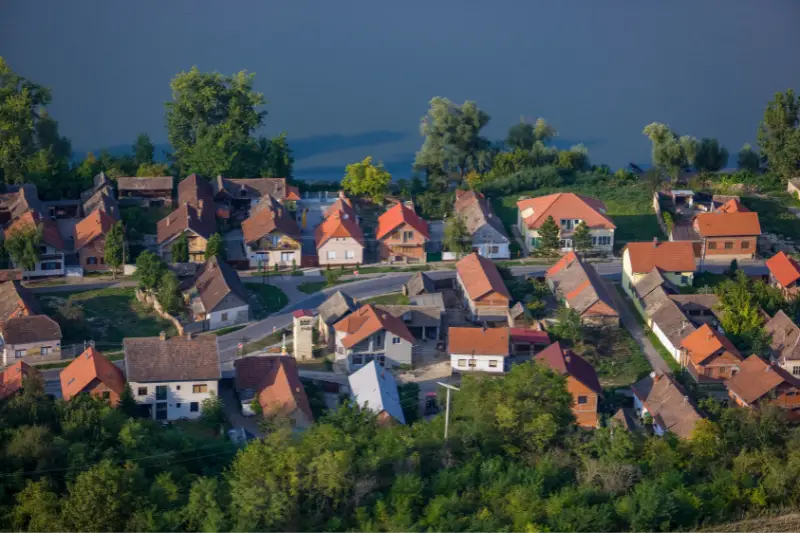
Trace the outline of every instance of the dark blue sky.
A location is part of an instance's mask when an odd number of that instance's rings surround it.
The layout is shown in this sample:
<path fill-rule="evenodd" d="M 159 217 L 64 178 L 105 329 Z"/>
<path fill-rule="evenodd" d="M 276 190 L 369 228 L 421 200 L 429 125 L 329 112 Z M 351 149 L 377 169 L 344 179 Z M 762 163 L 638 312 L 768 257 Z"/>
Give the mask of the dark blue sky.
<path fill-rule="evenodd" d="M 499 138 L 521 116 L 543 116 L 557 127 L 564 143 L 585 142 L 594 161 L 618 165 L 649 159 L 649 143 L 640 131 L 652 121 L 666 122 L 681 133 L 718 137 L 734 153 L 745 142 L 754 140 L 757 124 L 772 93 L 792 87 L 800 91 L 800 3 L 795 0 L 672 0 L 668 2 L 594 1 L 453 1 L 407 0 L 398 3 L 361 0 L 334 2 L 303 2 L 179 0 L 126 2 L 101 0 L 19 0 L 0 2 L 0 52 L 18 72 L 54 89 L 51 110 L 77 150 L 131 143 L 138 132 L 148 132 L 157 142 L 166 140 L 163 103 L 170 98 L 169 81 L 177 71 L 192 67 L 230 73 L 244 68 L 257 74 L 256 86 L 268 99 L 267 133 L 287 132 L 298 148 L 298 172 L 308 176 L 334 174 L 346 163 L 371 155 L 404 168 L 420 144 L 418 123 L 432 96 L 474 100 L 493 117 L 487 134 Z"/>

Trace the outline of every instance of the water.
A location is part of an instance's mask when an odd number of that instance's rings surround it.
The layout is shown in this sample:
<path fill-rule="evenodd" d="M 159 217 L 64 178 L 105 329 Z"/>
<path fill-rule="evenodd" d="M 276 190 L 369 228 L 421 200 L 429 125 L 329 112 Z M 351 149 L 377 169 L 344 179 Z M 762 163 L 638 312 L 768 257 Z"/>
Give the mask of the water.
<path fill-rule="evenodd" d="M 776 91 L 800 87 L 800 31 L 800 4 L 795 0 L 740 0 L 645 2 L 606 0 L 599 2 L 435 2 L 416 0 L 394 3 L 359 0 L 319 3 L 189 0 L 127 2 L 30 0 L 0 3 L 0 52 L 18 72 L 54 89 L 51 111 L 78 150 L 131 144 L 138 132 L 148 132 L 156 141 L 165 141 L 163 102 L 170 98 L 169 80 L 178 71 L 192 66 L 229 73 L 243 68 L 257 73 L 256 84 L 269 100 L 266 134 L 287 131 L 296 151 L 298 176 L 316 178 L 340 178 L 345 164 L 370 155 L 383 160 L 396 177 L 406 177 L 421 141 L 417 127 L 431 97 L 439 95 L 458 101 L 473 99 L 493 116 L 486 134 L 497 139 L 521 116 L 543 116 L 559 128 L 561 145 L 586 144 L 594 161 L 618 166 L 649 161 L 650 145 L 640 131 L 651 121 L 666 122 L 681 133 L 719 138 L 734 154 L 743 143 L 755 141 L 756 129 L 766 103 Z"/>

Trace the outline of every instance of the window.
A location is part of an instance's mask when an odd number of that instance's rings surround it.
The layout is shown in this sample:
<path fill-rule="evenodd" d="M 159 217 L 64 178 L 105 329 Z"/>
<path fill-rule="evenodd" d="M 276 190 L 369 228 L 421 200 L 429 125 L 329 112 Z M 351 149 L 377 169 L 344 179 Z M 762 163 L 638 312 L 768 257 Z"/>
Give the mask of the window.
<path fill-rule="evenodd" d="M 499 253 L 499 246 L 491 246 L 489 247 L 489 251 L 491 254 L 495 254 Z"/>
<path fill-rule="evenodd" d="M 560 239 L 559 244 L 560 248 L 572 248 L 572 240 L 570 239 Z"/>
<path fill-rule="evenodd" d="M 156 420 L 167 420 L 167 403 L 156 403 L 155 416 Z"/>
<path fill-rule="evenodd" d="M 221 321 L 223 321 L 223 322 L 228 320 L 228 314 L 227 312 L 223 312 L 221 315 Z"/>
<path fill-rule="evenodd" d="M 208 384 L 194 384 L 192 387 L 192 392 L 195 393 L 206 393 L 208 388 Z"/>
<path fill-rule="evenodd" d="M 180 403 L 176 403 L 175 406 L 178 410 L 179 409 L 182 407 L 182 404 Z"/>
<path fill-rule="evenodd" d="M 339 346 L 338 348 L 337 346 L 337 353 L 340 354 L 344 354 L 344 350 L 343 347 Z"/>
<path fill-rule="evenodd" d="M 597 245 L 603 246 L 607 246 L 611 245 L 611 236 L 600 236 L 598 237 L 597 238 Z"/>
<path fill-rule="evenodd" d="M 281 252 L 281 261 L 284 262 L 291 262 L 294 258 L 294 252 Z"/>
<path fill-rule="evenodd" d="M 177 391 L 181 390 L 181 386 L 179 385 L 177 385 L 176 388 L 176 390 L 179 390 Z"/>
<path fill-rule="evenodd" d="M 532 237 L 531 240 L 531 245 L 533 248 L 537 248 L 539 243 L 539 238 L 537 237 Z"/>
<path fill-rule="evenodd" d="M 377 335 L 375 338 L 375 343 L 376 347 L 380 348 L 383 347 L 384 343 L 384 339 L 383 335 Z"/>
<path fill-rule="evenodd" d="M 393 337 L 392 340 L 392 344 L 400 344 L 401 340 L 399 337 Z"/>
<path fill-rule="evenodd" d="M 99 259 L 99 264 L 102 265 L 104 264 L 104 259 L 105 258 L 101 257 Z"/>
<path fill-rule="evenodd" d="M 498 364 L 498 361 L 496 360 L 490 360 L 489 363 L 489 367 L 492 368 L 497 368 Z"/>
<path fill-rule="evenodd" d="M 733 242 L 726 241 L 724 244 L 724 248 L 727 250 L 729 249 L 733 249 Z"/>
<path fill-rule="evenodd" d="M 49 346 L 45 346 L 40 348 L 40 353 L 42 356 L 46 356 L 50 354 L 50 352 L 51 348 Z"/>
<path fill-rule="evenodd" d="M 586 404 L 588 403 L 588 399 L 587 396 L 578 396 L 578 400 L 577 403 L 580 404 Z"/>
<path fill-rule="evenodd" d="M 598 243 L 598 238 L 594 236 L 591 237 L 592 246 L 596 246 Z"/>
<path fill-rule="evenodd" d="M 403 234 L 403 242 L 407 242 L 408 241 L 413 240 L 414 235 L 414 231 L 404 231 Z"/>
<path fill-rule="evenodd" d="M 167 397 L 167 386 L 163 385 L 159 385 L 157 386 L 156 387 L 156 401 L 166 401 Z"/>
<path fill-rule="evenodd" d="M 55 261 L 51 261 L 47 262 L 42 262 L 40 265 L 40 270 L 46 271 L 47 270 L 59 270 L 63 267 L 62 266 L 61 262 Z"/>
<path fill-rule="evenodd" d="M 792 374 L 796 376 L 800 376 L 800 366 L 794 366 L 792 370 Z"/>
<path fill-rule="evenodd" d="M 147 387 L 139 387 L 137 390 L 137 395 L 140 396 L 145 396 L 148 394 L 148 390 Z"/>
<path fill-rule="evenodd" d="M 16 350 L 15 353 L 15 358 L 21 358 L 25 356 L 25 350 Z"/>
<path fill-rule="evenodd" d="M 198 412 L 199 410 L 199 403 L 197 402 L 191 402 L 190 405 L 190 412 Z"/>
<path fill-rule="evenodd" d="M 328 251 L 327 254 L 327 259 L 330 260 L 335 260 L 336 258 L 336 252 L 334 251 Z"/>
<path fill-rule="evenodd" d="M 103 391 L 101 395 L 102 399 L 105 400 L 109 400 L 110 398 L 110 392 L 108 391 Z"/>
<path fill-rule="evenodd" d="M 459 368 L 460 367 L 466 367 L 466 359 L 459 359 L 457 364 Z"/>
<path fill-rule="evenodd" d="M 741 249 L 749 249 L 750 247 L 750 242 L 748 241 L 742 241 L 741 244 Z"/>
<path fill-rule="evenodd" d="M 363 359 L 362 355 L 353 355 L 353 364 L 356 365 L 362 365 L 363 363 Z"/>
<path fill-rule="evenodd" d="M 681 285 L 688 285 L 689 283 L 689 277 L 684 275 L 681 276 L 681 282 L 680 280 Z"/>
<path fill-rule="evenodd" d="M 475 359 L 471 359 L 470 361 L 469 359 L 469 367 L 473 368 L 477 366 L 477 362 Z"/>
<path fill-rule="evenodd" d="M 560 224 L 562 229 L 569 230 L 573 229 L 574 223 L 575 222 L 571 219 L 561 219 Z"/>
<path fill-rule="evenodd" d="M 350 259 L 354 259 L 355 257 L 355 252 L 352 250 L 346 250 L 345 253 L 345 258 Z"/>
<path fill-rule="evenodd" d="M 711 250 L 715 250 L 717 247 L 717 243 L 715 242 L 708 242 L 708 249 Z"/>
<path fill-rule="evenodd" d="M 90 265 L 96 265 L 97 263 L 97 258 L 93 256 L 87 258 L 87 264 Z"/>

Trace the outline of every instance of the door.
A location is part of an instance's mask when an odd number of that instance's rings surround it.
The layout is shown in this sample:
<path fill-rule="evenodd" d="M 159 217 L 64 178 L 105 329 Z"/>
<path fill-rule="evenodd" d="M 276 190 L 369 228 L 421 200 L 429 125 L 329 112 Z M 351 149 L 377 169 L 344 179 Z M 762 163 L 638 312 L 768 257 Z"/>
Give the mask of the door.
<path fill-rule="evenodd" d="M 167 420 L 167 402 L 160 402 L 156 404 L 155 416 L 156 420 Z"/>

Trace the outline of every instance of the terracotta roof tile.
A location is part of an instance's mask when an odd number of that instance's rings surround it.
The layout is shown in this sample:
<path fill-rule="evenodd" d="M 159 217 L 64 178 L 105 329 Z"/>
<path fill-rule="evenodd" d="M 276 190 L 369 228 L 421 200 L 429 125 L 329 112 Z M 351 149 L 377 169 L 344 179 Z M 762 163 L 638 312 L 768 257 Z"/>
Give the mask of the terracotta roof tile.
<path fill-rule="evenodd" d="M 551 215 L 558 225 L 559 219 L 582 219 L 589 228 L 601 228 L 612 229 L 617 228 L 609 217 L 605 215 L 606 207 L 602 201 L 589 197 L 572 193 L 558 193 L 540 197 L 521 200 L 516 204 L 527 226 L 532 229 L 539 228 L 544 221 Z"/>
<path fill-rule="evenodd" d="M 333 238 L 351 238 L 364 247 L 364 235 L 356 220 L 355 216 L 339 210 L 336 210 L 326 217 L 320 225 L 316 228 L 315 233 L 316 247 L 318 249 Z"/>
<path fill-rule="evenodd" d="M 396 204 L 380 216 L 378 220 L 378 228 L 376 234 L 376 239 L 382 239 L 403 224 L 408 224 L 419 232 L 427 239 L 429 238 L 429 231 L 427 222 L 420 217 L 411 209 L 401 202 Z"/>
<path fill-rule="evenodd" d="M 413 344 L 414 339 L 407 327 L 402 320 L 383 310 L 376 309 L 373 305 L 368 303 L 335 324 L 333 329 L 347 334 L 341 342 L 346 348 L 350 348 L 375 333 L 385 330 Z"/>
<path fill-rule="evenodd" d="M 721 206 L 716 211 L 724 213 L 741 212 L 749 212 L 750 210 L 743 205 L 738 198 L 730 198 Z"/>
<path fill-rule="evenodd" d="M 448 350 L 450 354 L 495 355 L 507 356 L 510 354 L 509 333 L 509 328 L 454 327 L 450 327 L 448 332 L 449 342 Z"/>
<path fill-rule="evenodd" d="M 21 285 L 20 281 L 10 281 L 0 284 L 0 323 L 4 322 L 14 317 L 41 314 L 41 309 L 35 296 L 31 290 Z"/>
<path fill-rule="evenodd" d="M 229 265 L 223 261 L 219 261 L 217 257 L 212 257 L 203 266 L 194 283 L 196 289 L 205 312 L 221 311 L 227 308 L 242 306 L 248 303 L 248 292 L 235 270 Z M 219 306 L 230 295 L 235 295 L 237 301 L 229 302 L 230 306 L 223 307 Z"/>
<path fill-rule="evenodd" d="M 563 348 L 559 342 L 555 342 L 537 354 L 534 359 L 537 362 L 545 365 L 558 374 L 571 376 L 590 389 L 598 395 L 602 395 L 602 388 L 599 382 L 596 372 L 590 363 L 580 356 L 576 354 L 571 350 Z"/>
<path fill-rule="evenodd" d="M 124 338 L 123 343 L 125 358 L 126 375 L 129 381 L 136 382 L 207 380 L 219 380 L 221 375 L 220 361 L 217 349 L 217 338 L 212 335 L 201 335 L 190 339 L 185 336 L 168 338 L 162 341 L 159 337 L 131 338 Z"/>
<path fill-rule="evenodd" d="M 287 199 L 292 199 L 296 200 L 300 199 L 297 188 L 288 187 L 286 183 L 286 178 L 226 178 L 218 175 L 211 183 L 214 195 L 226 194 L 234 198 L 245 198 L 254 199 L 269 195 L 282 202 Z M 288 198 L 293 192 L 297 197 L 295 198 Z"/>
<path fill-rule="evenodd" d="M 716 213 L 705 213 L 698 215 L 694 218 L 694 225 L 696 230 L 701 237 L 751 236 L 756 236 L 761 235 L 761 231 L 758 214 L 754 212 L 734 212 L 724 213 L 718 212 Z"/>
<path fill-rule="evenodd" d="M 0 400 L 4 400 L 10 396 L 21 390 L 25 378 L 36 375 L 40 375 L 40 372 L 35 368 L 22 361 L 18 362 L 0 371 Z"/>
<path fill-rule="evenodd" d="M 631 388 L 634 394 L 663 429 L 675 433 L 678 437 L 686 439 L 691 438 L 696 424 L 702 417 L 684 389 L 670 375 L 653 373 L 634 384 Z"/>
<path fill-rule="evenodd" d="M 261 207 L 256 206 L 253 210 L 248 218 L 242 222 L 242 230 L 245 243 L 249 244 L 257 241 L 263 237 L 275 231 L 287 236 L 291 237 L 296 240 L 300 238 L 301 231 L 296 221 L 286 208 L 276 201 L 270 196 L 265 196 L 258 205 L 265 204 Z"/>
<path fill-rule="evenodd" d="M 770 347 L 781 360 L 800 360 L 800 328 L 780 309 L 764 326 L 764 331 L 770 335 Z"/>
<path fill-rule="evenodd" d="M 103 236 L 108 233 L 116 222 L 114 218 L 102 210 L 96 210 L 84 218 L 75 225 L 75 250 L 77 251 L 89 244 L 99 237 Z"/>
<path fill-rule="evenodd" d="M 783 369 L 769 364 L 758 356 L 753 354 L 738 365 L 739 371 L 726 381 L 727 388 L 747 404 L 751 404 L 759 399 L 780 385 L 786 383 L 794 387 L 800 387 L 800 382 Z"/>
<path fill-rule="evenodd" d="M 3 339 L 6 344 L 22 344 L 53 341 L 60 341 L 62 337 L 62 333 L 59 324 L 51 318 L 45 315 L 30 315 L 28 316 L 20 316 L 14 317 L 4 322 L 0 327 Z"/>
<path fill-rule="evenodd" d="M 464 286 L 470 299 L 475 300 L 493 291 L 510 300 L 511 296 L 507 289 L 497 268 L 491 260 L 483 257 L 476 253 L 472 253 L 460 260 L 456 265 L 457 274 Z"/>
<path fill-rule="evenodd" d="M 788 287 L 793 283 L 800 280 L 800 265 L 794 258 L 786 255 L 782 250 L 766 261 L 766 265 L 770 272 L 780 285 L 784 287 Z"/>
<path fill-rule="evenodd" d="M 237 390 L 252 390 L 257 396 L 263 411 L 267 416 L 278 414 L 289 415 L 298 409 L 304 413 L 309 421 L 313 421 L 313 416 L 305 390 L 300 380 L 296 362 L 293 357 L 281 356 L 251 356 L 239 359 L 234 362 Z"/>
<path fill-rule="evenodd" d="M 732 355 L 737 359 L 741 360 L 741 356 L 736 348 L 727 337 L 712 328 L 708 324 L 704 324 L 681 341 L 681 347 L 687 350 L 689 356 L 695 364 L 701 364 L 707 359 L 713 355 L 722 352 L 726 352 Z"/>
<path fill-rule="evenodd" d="M 31 211 L 27 211 L 13 222 L 6 231 L 7 236 L 19 231 L 23 231 L 42 226 L 42 241 L 46 244 L 58 250 L 64 250 L 65 248 L 63 240 L 55 222 L 47 218 L 36 215 Z"/>
<path fill-rule="evenodd" d="M 126 385 L 124 376 L 120 368 L 106 358 L 93 347 L 90 347 L 73 360 L 60 374 L 61 388 L 64 399 L 69 400 L 81 392 L 96 379 L 100 381 L 118 395 L 122 394 Z"/>
<path fill-rule="evenodd" d="M 159 177 L 121 177 L 117 178 L 117 186 L 119 191 L 167 191 L 171 194 L 175 180 L 172 176 L 161 176 Z"/>
<path fill-rule="evenodd" d="M 23 278 L 23 271 L 20 269 L 0 269 L 0 283 L 11 281 L 21 281 Z"/>
<path fill-rule="evenodd" d="M 690 241 L 683 241 L 657 242 L 631 242 L 626 244 L 624 254 L 626 250 L 629 256 L 633 273 L 649 273 L 654 267 L 664 272 L 695 272 L 696 265 L 693 246 Z"/>
<path fill-rule="evenodd" d="M 546 278 L 550 280 L 557 295 L 567 301 L 570 307 L 583 314 L 611 317 L 618 317 L 615 300 L 611 295 L 607 285 L 590 264 L 585 264 L 574 252 L 569 252 L 557 263 L 547 271 Z M 603 305 L 596 306 L 598 303 Z"/>

